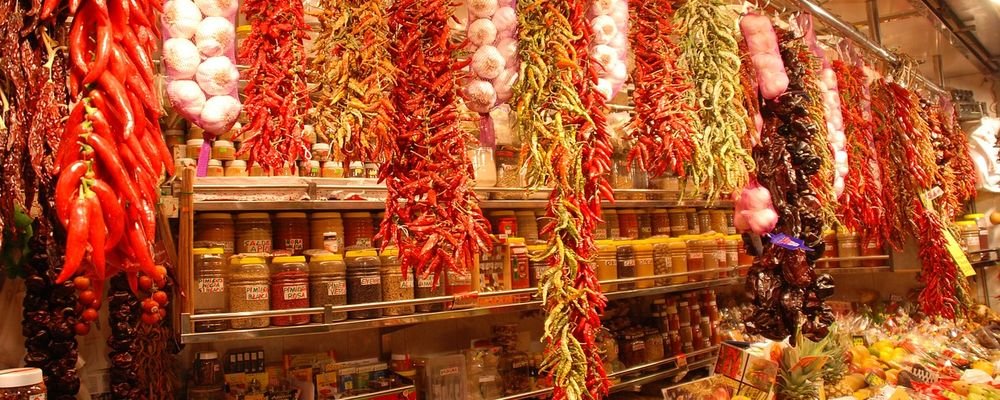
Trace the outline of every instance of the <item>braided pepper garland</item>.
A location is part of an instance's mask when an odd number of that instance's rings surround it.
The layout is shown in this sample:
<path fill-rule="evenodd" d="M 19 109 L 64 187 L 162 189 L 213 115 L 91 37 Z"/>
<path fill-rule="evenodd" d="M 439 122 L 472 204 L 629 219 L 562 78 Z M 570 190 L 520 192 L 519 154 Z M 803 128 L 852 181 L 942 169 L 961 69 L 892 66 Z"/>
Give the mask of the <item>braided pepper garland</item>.
<path fill-rule="evenodd" d="M 609 171 L 611 148 L 603 117 L 603 102 L 596 90 L 596 66 L 590 63 L 588 29 L 585 16 L 587 2 L 580 0 L 561 2 L 534 0 L 518 2 L 520 34 L 520 53 L 523 75 L 516 84 L 513 102 L 518 114 L 518 128 L 523 136 L 530 183 L 535 188 L 550 182 L 553 187 L 545 214 L 549 222 L 539 234 L 549 238 L 548 249 L 540 258 L 550 265 L 540 278 L 539 290 L 547 315 L 543 337 L 548 346 L 541 368 L 550 375 L 554 388 L 553 399 L 601 398 L 607 393 L 608 383 L 595 339 L 601 325 L 599 317 L 607 302 L 600 291 L 592 259 L 596 252 L 592 234 L 600 216 L 600 198 L 611 199 L 611 190 L 604 175 Z"/>
<path fill-rule="evenodd" d="M 943 97 L 937 102 L 927 102 L 929 108 L 934 111 L 928 115 L 932 124 L 932 128 L 939 136 L 935 138 L 935 147 L 939 158 L 938 162 L 939 168 L 945 170 L 946 179 L 940 182 L 949 200 L 942 212 L 943 216 L 954 220 L 963 209 L 964 202 L 976 196 L 975 179 L 975 168 L 968 150 L 968 139 L 964 131 L 958 123 L 957 113 L 950 101 Z"/>
<path fill-rule="evenodd" d="M 318 86 L 319 97 L 311 115 L 318 132 L 328 135 L 333 154 L 341 154 L 353 160 L 383 162 L 391 152 L 392 139 L 389 134 L 393 104 L 388 98 L 395 68 L 390 59 L 388 49 L 389 30 L 385 3 L 381 1 L 353 0 L 324 0 L 320 3 L 323 10 L 319 16 L 320 31 L 313 45 L 316 56 L 312 61 L 311 74 Z"/>
<path fill-rule="evenodd" d="M 919 298 L 922 311 L 929 316 L 941 316 L 953 319 L 967 304 L 966 288 L 959 274 L 958 266 L 946 249 L 945 220 L 936 210 L 925 203 L 924 193 L 931 188 L 938 173 L 930 126 L 920 113 L 920 103 L 916 95 L 900 85 L 882 80 L 876 83 L 872 93 L 872 109 L 876 118 L 875 143 L 886 157 L 882 158 L 882 185 L 886 200 L 892 195 L 895 203 L 907 207 L 887 208 L 887 217 L 884 226 L 889 242 L 898 248 L 907 232 L 917 237 L 922 268 L 919 280 L 926 286 L 921 291 Z"/>
<path fill-rule="evenodd" d="M 845 179 L 845 187 L 842 195 L 839 199 L 838 219 L 844 227 L 859 234 L 862 244 L 875 243 L 878 247 L 882 246 L 881 222 L 885 211 L 878 179 L 878 160 L 882 155 L 876 151 L 873 136 L 874 125 L 871 119 L 866 117 L 862 106 L 867 96 L 865 76 L 862 67 L 848 64 L 840 60 L 836 60 L 831 64 L 836 75 L 841 99 L 841 110 L 847 142 L 849 169 Z"/>
<path fill-rule="evenodd" d="M 380 169 L 379 178 L 387 184 L 386 213 L 378 234 L 384 246 L 394 244 L 398 247 L 403 271 L 413 270 L 422 277 L 432 273 L 436 285 L 441 277 L 447 271 L 467 272 L 476 254 L 489 248 L 489 224 L 484 218 L 470 180 L 473 175 L 473 166 L 466 153 L 467 145 L 475 139 L 459 126 L 455 83 L 463 64 L 455 61 L 453 55 L 459 47 L 452 39 L 448 21 L 453 16 L 454 4 L 449 0 L 400 0 L 389 8 L 389 24 L 393 39 L 389 50 L 393 63 L 399 67 L 391 98 L 394 103 L 391 130 L 394 140 L 391 157 Z"/>
<path fill-rule="evenodd" d="M 306 80 L 306 55 L 303 43 L 309 29 L 304 21 L 302 1 L 247 0 L 241 7 L 251 26 L 250 35 L 240 43 L 238 57 L 249 65 L 244 73 L 247 83 L 243 91 L 245 95 L 244 109 L 249 121 L 241 130 L 243 145 L 239 151 L 240 155 L 249 153 L 248 165 L 259 164 L 272 171 L 281 169 L 286 162 L 290 163 L 299 158 L 309 159 L 302 131 L 302 120 L 311 106 Z"/>
<path fill-rule="evenodd" d="M 733 192 L 747 185 L 749 173 L 755 169 L 753 158 L 742 145 L 742 136 L 747 134 L 747 111 L 744 105 L 744 95 L 740 79 L 741 59 L 739 55 L 738 33 L 734 22 L 738 16 L 721 0 L 690 0 L 678 9 L 674 21 L 681 40 L 679 46 L 681 50 L 680 66 L 691 72 L 691 81 L 695 83 L 694 94 L 699 109 L 698 114 L 701 130 L 695 137 L 695 151 L 690 173 L 696 187 L 707 194 L 710 202 L 722 194 Z"/>
<path fill-rule="evenodd" d="M 632 123 L 632 136 L 636 141 L 628 156 L 629 164 L 635 162 L 652 176 L 660 176 L 670 171 L 679 176 L 685 176 L 685 165 L 690 162 L 694 152 L 694 136 L 699 130 L 688 72 L 678 66 L 679 49 L 671 37 L 673 30 L 672 18 L 674 13 L 670 0 L 631 1 L 630 8 L 631 29 L 629 38 L 634 54 L 634 68 L 632 75 L 635 88 L 632 98 L 635 106 L 635 112 Z"/>

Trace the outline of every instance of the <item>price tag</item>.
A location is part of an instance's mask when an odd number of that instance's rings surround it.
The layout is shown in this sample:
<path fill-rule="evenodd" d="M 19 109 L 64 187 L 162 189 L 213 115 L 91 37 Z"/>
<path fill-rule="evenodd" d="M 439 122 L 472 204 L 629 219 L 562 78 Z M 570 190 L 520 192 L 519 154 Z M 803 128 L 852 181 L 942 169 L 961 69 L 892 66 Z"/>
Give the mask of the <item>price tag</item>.
<path fill-rule="evenodd" d="M 964 251 L 952 235 L 947 229 L 943 229 L 943 233 L 947 241 L 946 248 L 951 256 L 953 257 L 959 269 L 963 274 L 966 277 L 972 276 L 976 274 Z"/>
<path fill-rule="evenodd" d="M 688 365 L 687 358 L 685 354 L 681 354 L 677 356 L 677 367 L 680 368 L 685 367 Z"/>
<path fill-rule="evenodd" d="M 179 214 L 179 200 L 177 197 L 169 196 L 161 196 L 161 203 L 160 205 L 161 213 L 165 215 L 169 218 L 177 218 Z"/>
<path fill-rule="evenodd" d="M 852 343 L 856 346 L 860 345 L 861 346 L 868 347 L 867 341 L 863 335 L 855 335 L 853 336 L 852 337 Z"/>

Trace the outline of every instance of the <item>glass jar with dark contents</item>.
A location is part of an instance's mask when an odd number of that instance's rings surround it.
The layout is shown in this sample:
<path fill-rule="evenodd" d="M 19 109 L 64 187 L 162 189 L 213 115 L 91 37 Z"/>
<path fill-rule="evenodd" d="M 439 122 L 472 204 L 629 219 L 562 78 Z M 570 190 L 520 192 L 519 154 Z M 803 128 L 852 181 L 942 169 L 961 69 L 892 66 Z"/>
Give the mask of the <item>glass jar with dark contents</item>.
<path fill-rule="evenodd" d="M 321 307 L 326 305 L 337 306 L 347 305 L 346 268 L 343 257 L 339 254 L 320 254 L 312 257 L 310 261 L 310 299 L 312 307 Z M 346 312 L 334 312 L 331 316 L 331 322 L 344 320 L 348 317 Z M 312 315 L 312 322 L 323 322 L 323 315 Z"/>
<path fill-rule="evenodd" d="M 375 250 L 360 250 L 348 251 L 346 255 L 348 304 L 356 304 L 378 303 L 382 301 L 382 284 L 380 274 L 380 260 Z M 365 310 L 350 311 L 348 314 L 350 319 L 363 319 L 378 318 L 382 316 L 382 309 L 369 309 Z"/>
<path fill-rule="evenodd" d="M 619 279 L 636 277 L 636 264 L 635 253 L 632 241 L 620 241 L 616 249 L 617 278 Z M 635 288 L 635 282 L 618 284 L 618 290 L 630 290 Z"/>
<path fill-rule="evenodd" d="M 46 399 L 47 393 L 42 370 L 37 368 L 17 368 L 13 369 L 0 370 L 0 400 L 29 400 Z"/>

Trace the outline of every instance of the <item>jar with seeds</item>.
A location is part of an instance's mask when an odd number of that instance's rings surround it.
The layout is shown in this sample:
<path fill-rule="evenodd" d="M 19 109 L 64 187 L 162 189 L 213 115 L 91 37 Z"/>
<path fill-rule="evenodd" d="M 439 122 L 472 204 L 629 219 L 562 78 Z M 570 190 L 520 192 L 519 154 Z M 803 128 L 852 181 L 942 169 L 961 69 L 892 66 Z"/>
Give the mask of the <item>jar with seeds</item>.
<path fill-rule="evenodd" d="M 229 279 L 229 304 L 231 312 L 265 311 L 270 310 L 269 269 L 264 259 L 257 257 L 237 257 L 231 261 L 231 271 Z M 230 321 L 230 326 L 234 329 L 244 329 L 268 327 L 270 322 L 268 317 L 255 317 L 253 318 L 237 319 Z"/>

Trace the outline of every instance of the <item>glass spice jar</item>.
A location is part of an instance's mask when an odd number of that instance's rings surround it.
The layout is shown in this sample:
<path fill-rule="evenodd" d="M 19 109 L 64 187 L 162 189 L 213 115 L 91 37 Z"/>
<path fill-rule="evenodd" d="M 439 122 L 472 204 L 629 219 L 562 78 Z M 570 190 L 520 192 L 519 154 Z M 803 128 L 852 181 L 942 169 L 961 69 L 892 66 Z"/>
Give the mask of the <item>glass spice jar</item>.
<path fill-rule="evenodd" d="M 703 233 L 700 228 L 698 216 L 698 211 L 694 208 L 685 208 L 684 210 L 687 217 L 688 228 L 687 233 L 689 235 L 697 235 Z"/>
<path fill-rule="evenodd" d="M 222 313 L 227 312 L 226 305 L 227 297 L 225 279 L 225 265 L 223 261 L 224 249 L 218 246 L 217 248 L 196 248 L 192 249 L 195 284 L 196 289 L 192 301 L 195 314 Z M 227 326 L 226 320 L 213 320 L 209 321 L 200 321 L 195 323 L 196 332 L 218 331 L 225 330 Z"/>
<path fill-rule="evenodd" d="M 530 287 L 538 287 L 539 282 L 543 274 L 548 267 L 547 259 L 538 259 L 538 257 L 544 254 L 547 248 L 547 245 L 532 245 L 528 246 L 530 271 L 529 275 L 530 277 Z M 600 268 L 599 264 L 600 260 L 598 259 L 596 268 Z M 601 279 L 598 272 L 598 280 Z"/>
<path fill-rule="evenodd" d="M 539 240 L 538 235 L 535 213 L 529 209 L 525 211 L 515 211 L 518 233 L 517 231 L 517 236 L 525 238 L 527 243 L 533 243 Z"/>
<path fill-rule="evenodd" d="M 304 256 L 283 256 L 273 258 L 271 266 L 271 310 L 280 310 L 306 308 L 310 307 L 309 290 L 309 270 Z M 307 324 L 311 318 L 307 315 L 294 315 L 292 316 L 280 316 L 271 318 L 271 326 L 286 326 Z"/>
<path fill-rule="evenodd" d="M 737 269 L 739 266 L 739 248 L 743 244 L 740 235 L 726 235 L 724 238 L 724 248 L 726 257 L 726 266 L 733 270 L 729 272 L 728 276 L 733 277 L 737 276 Z"/>
<path fill-rule="evenodd" d="M 875 240 L 870 240 L 862 246 L 861 255 L 864 256 L 881 256 L 886 254 L 883 248 Z M 867 267 L 879 267 L 885 265 L 886 260 L 876 259 L 866 260 L 862 261 L 862 266 Z M 978 238 L 973 238 L 976 240 L 970 239 L 970 250 L 977 250 L 972 247 L 973 242 L 978 247 Z M 973 257 L 974 262 L 976 257 Z M 975 256 L 981 256 L 980 254 Z"/>
<path fill-rule="evenodd" d="M 374 234 L 373 220 L 370 212 L 353 212 L 344 214 L 344 228 L 345 244 L 348 249 L 362 249 L 371 248 Z"/>
<path fill-rule="evenodd" d="M 445 287 L 445 295 L 456 295 L 471 292 L 472 290 L 472 276 L 470 272 L 462 272 L 451 270 L 447 271 L 447 281 Z"/>
<path fill-rule="evenodd" d="M 732 235 L 736 235 L 737 233 L 735 226 L 734 215 L 734 210 L 725 210 L 725 220 L 726 232 L 723 234 Z"/>
<path fill-rule="evenodd" d="M 663 338 L 660 332 L 654 328 L 646 328 L 644 332 L 644 358 L 647 363 L 661 360 L 665 357 L 664 352 L 664 345 Z"/>
<path fill-rule="evenodd" d="M 310 302 L 312 307 L 322 307 L 327 305 L 338 306 L 347 305 L 346 265 L 341 254 L 320 254 L 313 256 L 310 260 Z M 344 320 L 348 317 L 346 312 L 333 312 L 331 316 L 331 322 Z M 323 322 L 323 315 L 312 315 L 312 321 L 318 323 Z"/>
<path fill-rule="evenodd" d="M 622 238 L 633 240 L 639 239 L 639 229 L 638 220 L 635 209 L 623 209 L 618 211 L 619 229 L 621 239 Z"/>
<path fill-rule="evenodd" d="M 672 209 L 668 211 L 669 229 L 670 235 L 676 237 L 688 234 L 688 215 L 685 209 Z"/>
<path fill-rule="evenodd" d="M 697 276 L 697 281 L 718 279 L 718 270 L 724 265 L 720 264 L 718 239 L 714 236 L 710 236 L 701 240 L 700 243 L 703 257 L 702 262 L 702 270 L 707 271 L 711 271 Z M 724 263 L 724 252 L 723 252 L 722 260 Z"/>
<path fill-rule="evenodd" d="M 310 242 L 310 233 L 307 214 L 300 212 L 284 212 L 276 214 L 272 226 L 274 238 L 273 246 L 274 250 L 287 250 L 294 255 L 299 255 L 304 250 L 312 248 Z"/>
<path fill-rule="evenodd" d="M 703 234 L 712 232 L 711 214 L 710 210 L 702 209 L 704 210 L 697 211 L 697 220 L 698 224 L 699 234 Z"/>
<path fill-rule="evenodd" d="M 266 213 L 237 213 L 236 230 L 236 252 L 240 254 L 253 253 L 268 253 L 272 252 L 272 230 L 270 216 Z"/>
<path fill-rule="evenodd" d="M 380 255 L 381 269 L 382 295 L 382 301 L 386 302 L 404 300 L 409 300 L 414 298 L 414 288 L 413 279 L 404 279 L 403 274 L 398 256 L 398 250 L 394 247 L 384 249 Z M 408 315 L 414 313 L 414 308 L 411 304 L 402 306 L 393 306 L 384 308 L 383 315 L 390 316 Z"/>
<path fill-rule="evenodd" d="M 823 236 L 824 244 L 824 251 L 823 258 L 838 258 L 838 248 L 836 231 L 831 229 L 825 231 Z M 837 261 L 828 260 L 826 261 L 816 263 L 816 268 L 833 268 L 837 267 L 838 263 Z"/>
<path fill-rule="evenodd" d="M 321 177 L 326 178 L 344 178 L 344 169 L 342 163 L 338 161 L 327 161 L 322 163 L 322 168 L 320 173 Z"/>
<path fill-rule="evenodd" d="M 723 210 L 711 210 L 710 213 L 710 220 L 711 230 L 716 233 L 723 234 L 728 234 L 728 228 L 726 222 L 726 212 Z"/>
<path fill-rule="evenodd" d="M 606 281 L 618 279 L 617 266 L 617 249 L 615 241 L 611 240 L 600 240 L 595 243 L 599 249 L 595 267 L 597 277 L 599 281 Z M 601 288 L 602 292 L 611 292 L 617 290 L 617 284 L 601 284 Z"/>
<path fill-rule="evenodd" d="M 647 240 L 638 240 L 634 242 L 633 248 L 635 257 L 635 277 L 649 277 L 654 275 L 653 244 Z M 654 286 L 654 281 L 648 279 L 635 282 L 635 288 L 649 288 Z"/>
<path fill-rule="evenodd" d="M 223 383 L 223 377 L 222 368 L 218 353 L 213 350 L 208 352 L 200 352 L 196 354 L 196 358 L 193 367 L 192 375 L 194 384 L 198 386 L 221 386 Z"/>
<path fill-rule="evenodd" d="M 337 234 L 338 245 L 336 253 L 343 254 L 344 244 L 344 222 L 341 217 L 341 214 L 336 212 L 319 212 L 311 214 L 309 223 L 310 237 L 309 242 L 311 248 L 320 249 L 325 248 L 324 239 L 326 233 L 333 232 Z"/>
<path fill-rule="evenodd" d="M 428 273 L 424 276 L 415 276 L 416 283 L 415 292 L 415 298 L 420 299 L 445 296 L 446 275 L 442 274 L 439 281 L 435 282 L 434 274 Z M 415 307 L 416 311 L 420 313 L 437 312 L 444 310 L 444 303 L 421 304 Z"/>
<path fill-rule="evenodd" d="M 671 261 L 671 274 L 682 274 L 688 272 L 688 255 L 687 244 L 685 240 L 680 238 L 672 238 L 668 243 Z M 670 284 L 680 284 L 688 282 L 689 276 L 685 275 L 670 278 Z"/>
<path fill-rule="evenodd" d="M 619 218 L 617 210 L 611 209 L 606 209 L 603 213 L 603 217 L 607 224 L 607 238 L 611 240 L 616 240 L 622 237 L 621 236 L 619 222 Z"/>
<path fill-rule="evenodd" d="M 701 240 L 696 236 L 690 236 L 682 237 L 685 241 L 687 248 L 688 255 L 687 258 L 687 271 L 690 272 L 700 271 L 704 270 L 704 255 L 701 246 Z M 687 277 L 687 282 L 696 282 L 702 280 L 701 274 L 692 274 Z"/>
<path fill-rule="evenodd" d="M 669 247 L 670 239 L 666 238 L 658 238 L 650 240 L 653 244 L 653 255 L 654 275 L 667 275 L 672 273 L 672 260 Z M 660 278 L 655 280 L 654 284 L 659 287 L 666 286 L 670 283 L 670 278 Z"/>
<path fill-rule="evenodd" d="M 223 260 L 226 261 L 234 254 L 235 248 L 234 244 L 235 240 L 235 228 L 232 214 L 227 213 L 198 213 L 195 218 L 194 241 L 211 243 L 213 247 L 218 246 L 222 247 L 224 251 Z"/>
<path fill-rule="evenodd" d="M 270 309 L 269 270 L 263 258 L 255 257 L 242 257 L 236 256 L 230 261 L 231 271 L 229 277 L 229 308 L 231 312 L 266 311 Z M 269 326 L 270 320 L 266 317 L 255 317 L 230 320 L 230 326 L 234 329 L 240 329 L 261 328 Z"/>
<path fill-rule="evenodd" d="M 632 278 L 636 276 L 636 264 L 635 253 L 632 241 L 617 241 L 616 254 L 617 279 Z M 618 290 L 630 290 L 635 288 L 635 283 L 622 283 L 618 284 Z"/>
<path fill-rule="evenodd" d="M 837 233 L 838 255 L 842 260 L 839 261 L 839 266 L 843 268 L 855 268 L 860 266 L 861 262 L 858 260 L 843 260 L 843 258 L 860 257 L 860 250 L 858 240 L 858 236 L 856 233 L 840 229 Z"/>
<path fill-rule="evenodd" d="M 652 232 L 652 236 L 661 236 L 665 237 L 671 235 L 671 225 L 668 211 L 665 209 L 653 209 L 650 214 L 650 220 Z"/>
<path fill-rule="evenodd" d="M 346 278 L 347 282 L 348 304 L 362 304 L 377 303 L 382 301 L 382 284 L 380 274 L 380 260 L 375 250 L 360 250 L 348 251 L 345 258 L 347 270 Z M 369 309 L 365 310 L 350 311 L 348 314 L 350 319 L 363 319 L 378 318 L 382 316 L 382 309 Z"/>
<path fill-rule="evenodd" d="M 244 160 L 233 160 L 225 163 L 224 176 L 229 177 L 245 177 L 249 176 L 246 163 Z"/>
<path fill-rule="evenodd" d="M 221 177 L 225 176 L 225 170 L 220 160 L 211 159 L 208 162 L 206 173 L 206 177 Z"/>
<path fill-rule="evenodd" d="M 47 398 L 47 389 L 44 383 L 44 379 L 43 370 L 36 368 L 16 368 L 12 369 L 0 370 L 0 400 L 43 400 Z"/>
<path fill-rule="evenodd" d="M 638 223 L 638 239 L 644 239 L 649 238 L 653 236 L 652 222 L 652 218 L 649 210 L 644 209 L 636 210 L 636 216 Z"/>

